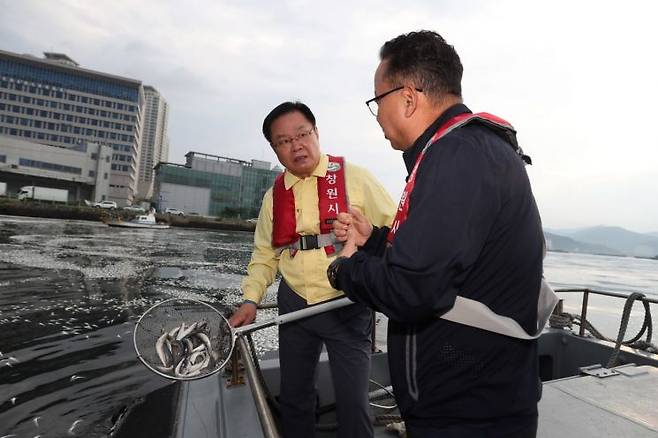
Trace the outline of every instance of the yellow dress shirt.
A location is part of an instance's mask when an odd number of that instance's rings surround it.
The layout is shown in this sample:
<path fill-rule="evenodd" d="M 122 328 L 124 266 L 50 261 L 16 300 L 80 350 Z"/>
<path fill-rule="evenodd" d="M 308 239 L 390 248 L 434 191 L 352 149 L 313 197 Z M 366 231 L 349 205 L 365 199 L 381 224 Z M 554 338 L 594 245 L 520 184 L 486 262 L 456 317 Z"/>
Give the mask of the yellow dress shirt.
<path fill-rule="evenodd" d="M 335 258 L 336 254 L 328 256 L 323 248 L 299 251 L 292 258 L 288 249 L 277 255 L 277 250 L 272 247 L 273 213 L 273 196 L 271 187 L 264 195 L 254 236 L 254 249 L 247 270 L 247 276 L 243 279 L 241 288 L 245 299 L 259 303 L 266 291 L 267 287 L 273 283 L 278 269 L 289 286 L 309 304 L 319 303 L 344 294 L 332 288 L 329 284 L 326 273 L 329 264 Z M 359 210 L 376 226 L 387 226 L 391 224 L 396 210 L 396 205 L 381 184 L 365 169 L 345 162 L 345 177 L 349 205 Z M 301 179 L 286 171 L 284 177 L 285 189 L 293 188 L 296 214 L 296 231 L 301 235 L 320 234 L 317 183 L 317 177 L 326 177 L 328 157 L 322 154 L 318 165 L 309 177 Z"/>

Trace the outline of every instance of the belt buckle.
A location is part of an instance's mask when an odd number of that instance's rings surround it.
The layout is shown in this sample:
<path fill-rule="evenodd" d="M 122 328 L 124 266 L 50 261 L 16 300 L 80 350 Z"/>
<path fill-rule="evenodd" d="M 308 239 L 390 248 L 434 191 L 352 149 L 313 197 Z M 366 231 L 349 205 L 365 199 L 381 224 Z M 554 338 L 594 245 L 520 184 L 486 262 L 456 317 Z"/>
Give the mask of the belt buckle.
<path fill-rule="evenodd" d="M 317 235 L 303 235 L 300 239 L 300 249 L 303 250 L 307 250 L 314 249 L 318 248 L 318 240 Z"/>

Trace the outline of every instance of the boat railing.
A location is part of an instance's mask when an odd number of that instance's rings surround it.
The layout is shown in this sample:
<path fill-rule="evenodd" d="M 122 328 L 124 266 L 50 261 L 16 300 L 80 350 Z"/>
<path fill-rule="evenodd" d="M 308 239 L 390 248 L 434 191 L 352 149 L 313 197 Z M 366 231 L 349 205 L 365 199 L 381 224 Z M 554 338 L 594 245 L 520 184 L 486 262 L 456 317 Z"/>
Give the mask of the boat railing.
<path fill-rule="evenodd" d="M 372 352 L 374 353 L 379 351 L 376 344 L 377 334 L 376 336 L 377 330 L 377 324 L 373 322 L 377 321 L 376 317 L 376 313 L 374 310 L 372 314 L 373 321 L 371 333 L 371 338 Z M 273 303 L 261 303 L 258 305 L 258 309 L 274 309 L 278 308 L 278 304 L 275 302 Z"/>
<path fill-rule="evenodd" d="M 266 390 L 261 378 L 259 376 L 260 371 L 256 363 L 254 363 L 247 339 L 243 336 L 238 336 L 236 342 L 248 377 L 253 399 L 257 410 L 264 438 L 278 438 L 280 437 L 273 414 L 268 404 Z M 236 370 L 238 366 L 234 366 L 233 369 Z"/>
<path fill-rule="evenodd" d="M 564 288 L 560 289 L 555 289 L 555 293 L 582 293 L 582 297 L 580 317 L 580 321 L 586 321 L 589 298 L 590 294 L 597 295 L 620 298 L 627 300 L 632 297 L 632 294 L 628 294 L 598 290 L 586 288 Z M 658 299 L 651 298 L 641 293 L 642 296 L 636 298 L 637 300 L 652 304 L 658 304 Z M 579 336 L 585 336 L 586 324 L 580 324 Z"/>

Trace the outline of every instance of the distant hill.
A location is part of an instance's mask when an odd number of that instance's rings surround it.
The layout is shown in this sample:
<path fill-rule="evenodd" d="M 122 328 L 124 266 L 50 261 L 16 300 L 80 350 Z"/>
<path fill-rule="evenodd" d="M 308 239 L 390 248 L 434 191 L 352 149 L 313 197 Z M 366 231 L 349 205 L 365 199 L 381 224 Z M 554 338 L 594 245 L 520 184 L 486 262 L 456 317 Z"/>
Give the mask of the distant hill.
<path fill-rule="evenodd" d="M 596 244 L 602 244 L 618 250 L 627 255 L 645 257 L 652 257 L 658 255 L 658 237 L 646 234 L 636 233 L 620 227 L 616 227 L 598 226 L 579 231 L 570 236 L 575 239 L 582 242 Z"/>
<path fill-rule="evenodd" d="M 562 237 L 569 238 L 579 244 L 587 244 L 607 248 L 613 251 L 609 254 L 620 254 L 641 257 L 654 257 L 658 255 L 658 233 L 638 233 L 630 231 L 620 227 L 608 226 L 598 226 L 589 228 L 558 230 L 552 229 L 550 233 Z M 573 251 L 576 252 L 590 252 L 590 249 L 585 251 Z"/>
<path fill-rule="evenodd" d="M 558 251 L 593 254 L 618 255 L 626 255 L 621 252 L 603 245 L 580 242 L 569 237 L 559 235 L 545 231 L 544 234 L 546 239 L 547 249 L 551 251 Z"/>
<path fill-rule="evenodd" d="M 587 229 L 586 227 L 583 227 L 579 228 L 568 228 L 558 229 L 548 228 L 544 228 L 544 231 L 553 234 L 561 236 L 565 236 L 569 237 L 573 235 L 574 233 Z"/>

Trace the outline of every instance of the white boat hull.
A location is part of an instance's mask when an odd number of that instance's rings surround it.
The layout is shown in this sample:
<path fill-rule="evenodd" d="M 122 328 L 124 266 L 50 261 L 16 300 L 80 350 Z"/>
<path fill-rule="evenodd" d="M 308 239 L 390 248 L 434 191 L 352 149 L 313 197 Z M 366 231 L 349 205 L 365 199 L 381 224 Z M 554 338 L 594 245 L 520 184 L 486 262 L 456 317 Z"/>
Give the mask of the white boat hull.
<path fill-rule="evenodd" d="M 125 222 L 120 221 L 116 222 L 108 222 L 107 225 L 113 227 L 135 228 L 144 229 L 169 229 L 171 225 L 165 224 L 143 224 L 131 222 Z"/>

